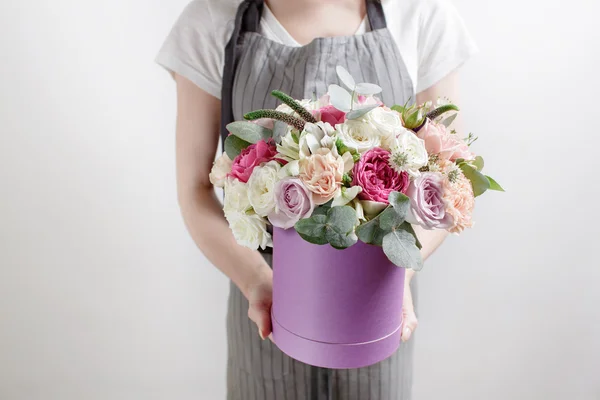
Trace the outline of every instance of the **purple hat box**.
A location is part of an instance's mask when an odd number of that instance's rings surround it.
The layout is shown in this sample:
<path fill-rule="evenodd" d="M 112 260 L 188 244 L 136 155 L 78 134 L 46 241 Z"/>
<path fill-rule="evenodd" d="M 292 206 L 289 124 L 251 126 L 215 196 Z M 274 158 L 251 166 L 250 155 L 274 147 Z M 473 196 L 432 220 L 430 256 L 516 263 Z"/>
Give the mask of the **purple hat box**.
<path fill-rule="evenodd" d="M 358 368 L 374 364 L 392 355 L 398 348 L 401 338 L 402 309 L 405 269 L 396 266 L 387 259 L 381 247 L 358 242 L 347 249 L 339 250 L 327 245 L 315 245 L 303 240 L 293 228 L 286 230 L 274 227 L 272 333 L 273 341 L 283 352 L 295 359 L 310 365 L 335 369 Z"/>

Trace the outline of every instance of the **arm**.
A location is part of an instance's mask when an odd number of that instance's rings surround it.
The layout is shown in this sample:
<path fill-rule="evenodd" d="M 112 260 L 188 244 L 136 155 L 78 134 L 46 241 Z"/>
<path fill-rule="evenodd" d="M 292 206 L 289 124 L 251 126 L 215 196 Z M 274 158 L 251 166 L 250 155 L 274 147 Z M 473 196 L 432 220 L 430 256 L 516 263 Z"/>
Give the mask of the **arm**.
<path fill-rule="evenodd" d="M 176 75 L 177 93 L 176 158 L 178 200 L 186 226 L 192 238 L 208 260 L 232 280 L 248 299 L 255 288 L 270 282 L 272 278 L 272 271 L 258 252 L 238 245 L 233 236 L 224 217 L 221 205 L 210 182 L 209 177 L 219 140 L 220 108 L 220 101 L 207 93 L 186 78 Z M 267 312 L 254 316 L 253 320 L 270 327 Z M 267 330 L 263 335 L 269 335 Z"/>
<path fill-rule="evenodd" d="M 417 104 L 421 104 L 427 101 L 436 101 L 440 97 L 446 97 L 452 100 L 456 104 L 458 104 L 458 85 L 457 72 L 452 72 L 448 76 L 429 88 L 417 94 Z M 414 311 L 410 286 L 410 283 L 416 271 L 410 269 L 406 271 L 405 286 L 405 291 L 403 307 L 404 320 L 403 321 L 402 340 L 407 341 L 418 325 L 417 319 Z M 448 235 L 448 232 L 441 230 L 427 230 L 415 224 L 414 229 L 422 245 L 421 254 L 425 261 L 442 243 Z M 461 117 L 460 113 L 453 124 L 457 131 L 461 131 Z"/>

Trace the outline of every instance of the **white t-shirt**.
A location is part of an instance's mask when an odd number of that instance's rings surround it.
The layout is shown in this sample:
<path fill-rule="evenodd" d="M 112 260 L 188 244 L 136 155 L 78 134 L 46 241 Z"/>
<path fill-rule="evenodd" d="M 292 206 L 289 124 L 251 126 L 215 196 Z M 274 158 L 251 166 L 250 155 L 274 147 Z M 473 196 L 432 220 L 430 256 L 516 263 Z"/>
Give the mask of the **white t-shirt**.
<path fill-rule="evenodd" d="M 459 14 L 449 0 L 382 0 L 388 27 L 399 49 L 417 92 L 421 92 L 439 81 L 461 65 L 477 51 L 477 47 L 468 32 Z M 224 57 L 224 49 L 233 31 L 235 15 L 241 0 L 193 0 L 184 10 L 166 39 L 156 58 L 156 62 L 168 70 L 185 77 L 213 96 L 220 98 Z M 299 46 L 265 5 L 260 26 L 260 33 L 271 40 L 290 46 Z M 361 34 L 369 29 L 366 16 L 356 34 Z"/>

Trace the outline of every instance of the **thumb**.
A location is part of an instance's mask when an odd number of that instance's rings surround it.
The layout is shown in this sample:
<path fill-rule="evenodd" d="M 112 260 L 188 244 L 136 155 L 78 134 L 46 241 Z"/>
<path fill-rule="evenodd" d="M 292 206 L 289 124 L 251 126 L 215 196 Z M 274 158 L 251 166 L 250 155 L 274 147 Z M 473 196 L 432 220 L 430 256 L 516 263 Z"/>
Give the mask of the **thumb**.
<path fill-rule="evenodd" d="M 263 340 L 271 334 L 271 328 L 270 307 L 261 307 L 251 306 L 248 311 L 248 315 L 251 320 L 257 325 L 259 335 Z"/>

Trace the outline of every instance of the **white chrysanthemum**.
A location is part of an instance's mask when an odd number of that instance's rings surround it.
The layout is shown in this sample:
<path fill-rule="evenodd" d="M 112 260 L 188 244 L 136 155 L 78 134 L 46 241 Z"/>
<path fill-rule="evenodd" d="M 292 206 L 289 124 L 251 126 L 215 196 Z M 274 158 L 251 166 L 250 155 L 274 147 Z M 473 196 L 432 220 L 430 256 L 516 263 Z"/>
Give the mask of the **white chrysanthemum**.
<path fill-rule="evenodd" d="M 292 131 L 287 134 L 283 136 L 280 143 L 276 145 L 278 153 L 278 157 L 287 161 L 299 160 L 300 156 L 299 152 L 300 150 L 299 145 L 294 138 L 294 135 L 297 135 L 297 131 Z"/>
<path fill-rule="evenodd" d="M 336 125 L 337 136 L 347 147 L 355 150 L 360 153 L 365 152 L 375 147 L 379 147 L 381 144 L 381 134 L 375 129 L 373 125 L 361 120 L 347 120 L 342 124 Z"/>
<path fill-rule="evenodd" d="M 382 144 L 385 149 L 389 150 L 390 147 L 394 138 L 394 135 L 398 130 L 403 128 L 402 121 L 398 112 L 381 107 L 377 107 L 366 114 L 365 119 L 368 122 L 377 130 L 382 138 Z"/>
<path fill-rule="evenodd" d="M 306 123 L 303 131 L 301 132 L 299 140 L 299 155 L 300 159 L 306 158 L 315 153 L 321 148 L 327 148 L 332 150 L 337 157 L 337 149 L 335 145 L 334 129 L 328 122 L 318 122 L 316 123 Z"/>
<path fill-rule="evenodd" d="M 227 175 L 231 172 L 232 164 L 232 160 L 228 157 L 226 153 L 223 153 L 215 162 L 213 166 L 209 175 L 210 182 L 216 187 L 223 188 L 227 179 Z"/>
<path fill-rule="evenodd" d="M 391 147 L 390 165 L 397 171 L 401 172 L 405 171 L 414 177 L 419 175 L 419 169 L 427 165 L 429 160 L 429 158 L 424 141 L 416 136 L 412 131 L 403 128 L 400 132 L 395 134 L 395 139 Z"/>
<path fill-rule="evenodd" d="M 274 190 L 275 184 L 278 180 L 278 173 L 281 167 L 277 161 L 271 161 L 262 166 L 255 167 L 248 181 L 248 196 L 250 203 L 257 214 L 263 217 L 265 217 L 274 210 L 275 206 Z"/>
<path fill-rule="evenodd" d="M 248 214 L 236 212 L 233 212 L 226 215 L 230 228 L 238 244 L 249 248 L 255 250 L 259 248 L 265 249 L 268 246 L 272 246 L 272 239 L 266 228 L 267 226 L 267 222 L 265 218 L 263 218 L 256 214 Z"/>
<path fill-rule="evenodd" d="M 233 177 L 227 177 L 224 187 L 224 210 L 225 214 L 236 212 L 244 213 L 251 208 L 251 205 L 248 196 L 248 185 Z"/>

